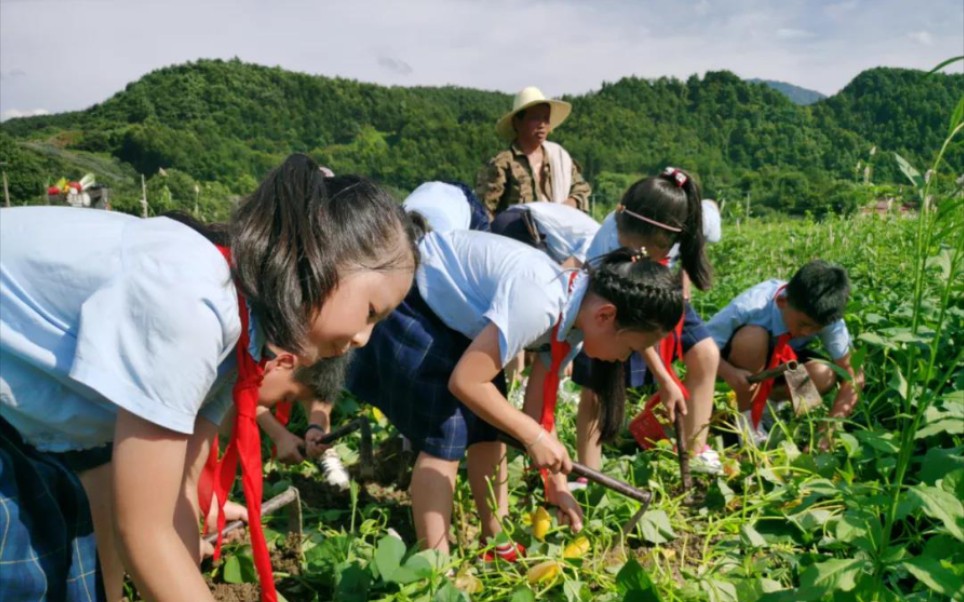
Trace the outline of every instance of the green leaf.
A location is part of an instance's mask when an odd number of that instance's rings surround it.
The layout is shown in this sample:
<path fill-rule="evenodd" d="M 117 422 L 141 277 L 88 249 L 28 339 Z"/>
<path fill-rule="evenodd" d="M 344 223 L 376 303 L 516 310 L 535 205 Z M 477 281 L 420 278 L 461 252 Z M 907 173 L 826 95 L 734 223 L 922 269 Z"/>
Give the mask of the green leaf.
<path fill-rule="evenodd" d="M 226 583 L 239 584 L 243 582 L 241 575 L 240 561 L 236 555 L 230 555 L 225 561 L 222 571 L 223 578 Z"/>
<path fill-rule="evenodd" d="M 949 473 L 953 471 L 964 467 L 964 448 L 943 449 L 931 447 L 920 461 L 921 466 L 918 477 L 922 483 L 932 485 Z"/>
<path fill-rule="evenodd" d="M 928 72 L 928 76 L 941 70 L 948 65 L 958 61 L 964 61 L 964 55 L 960 56 L 956 56 L 945 60 L 938 64 L 938 65 Z"/>
<path fill-rule="evenodd" d="M 857 579 L 863 570 L 869 566 L 868 560 L 851 558 L 853 559 L 834 559 L 812 565 L 805 570 L 800 578 L 801 589 L 811 589 L 824 592 L 841 591 L 850 591 L 855 587 Z"/>
<path fill-rule="evenodd" d="M 929 436 L 945 433 L 960 435 L 964 432 L 964 404 L 952 403 L 944 407 L 930 406 L 926 409 L 923 421 L 925 425 L 916 432 L 915 439 L 920 439 Z"/>
<path fill-rule="evenodd" d="M 521 586 L 513 591 L 512 595 L 509 600 L 509 602 L 535 602 L 535 594 L 531 590 L 524 586 Z"/>
<path fill-rule="evenodd" d="M 964 469 L 958 469 L 949 473 L 942 479 L 940 484 L 942 489 L 950 493 L 959 499 L 964 500 Z"/>
<path fill-rule="evenodd" d="M 919 556 L 904 561 L 902 565 L 922 583 L 935 592 L 952 598 L 959 599 L 964 595 L 964 579 L 942 564 L 938 559 L 927 556 Z"/>
<path fill-rule="evenodd" d="M 733 583 L 713 578 L 707 578 L 700 581 L 701 588 L 707 595 L 709 602 L 739 602 L 737 590 Z"/>
<path fill-rule="evenodd" d="M 903 399 L 907 399 L 908 395 L 908 383 L 898 365 L 893 365 L 891 379 L 889 380 L 888 385 L 891 389 L 896 391 Z"/>
<path fill-rule="evenodd" d="M 399 570 L 402 559 L 406 551 L 405 543 L 392 536 L 385 536 L 378 542 L 373 559 L 374 565 L 377 570 L 377 575 L 386 581 L 391 581 L 395 573 Z"/>
<path fill-rule="evenodd" d="M 740 537 L 742 545 L 747 548 L 763 548 L 768 546 L 767 542 L 751 524 L 743 524 L 740 529 Z"/>
<path fill-rule="evenodd" d="M 912 499 L 916 499 L 920 502 L 922 511 L 928 516 L 941 522 L 950 534 L 959 540 L 964 542 L 964 504 L 954 495 L 936 487 L 918 485 L 908 490 L 906 495 Z"/>
<path fill-rule="evenodd" d="M 356 563 L 352 563 L 338 574 L 337 586 L 336 586 L 334 599 L 340 602 L 365 602 L 369 599 L 368 595 L 371 583 L 371 574 Z"/>
<path fill-rule="evenodd" d="M 451 582 L 446 582 L 435 594 L 431 602 L 470 602 L 470 598 L 453 585 Z"/>
<path fill-rule="evenodd" d="M 925 183 L 923 178 L 919 172 L 904 159 L 901 155 L 894 153 L 896 160 L 901 171 L 911 182 L 918 190 L 923 189 Z"/>
<path fill-rule="evenodd" d="M 861 341 L 869 344 L 875 346 L 883 347 L 892 350 L 897 349 L 895 345 L 878 334 L 874 332 L 862 332 L 857 338 Z"/>
<path fill-rule="evenodd" d="M 385 578 L 388 581 L 404 584 L 431 577 L 433 570 L 433 565 L 425 554 L 435 552 L 431 550 L 427 550 L 412 556 L 389 577 Z"/>
<path fill-rule="evenodd" d="M 895 441 L 895 437 L 893 433 L 888 432 L 884 433 L 873 431 L 856 431 L 854 434 L 856 438 L 866 445 L 878 451 L 896 455 L 899 451 L 899 447 Z"/>
<path fill-rule="evenodd" d="M 645 513 L 640 521 L 640 525 L 644 539 L 653 543 L 658 544 L 665 543 L 677 537 L 670 524 L 669 518 L 665 511 L 661 510 L 653 510 Z"/>
<path fill-rule="evenodd" d="M 660 602 L 660 598 L 650 577 L 634 558 L 630 558 L 616 576 L 616 583 L 620 592 L 624 594 L 623 602 Z"/>

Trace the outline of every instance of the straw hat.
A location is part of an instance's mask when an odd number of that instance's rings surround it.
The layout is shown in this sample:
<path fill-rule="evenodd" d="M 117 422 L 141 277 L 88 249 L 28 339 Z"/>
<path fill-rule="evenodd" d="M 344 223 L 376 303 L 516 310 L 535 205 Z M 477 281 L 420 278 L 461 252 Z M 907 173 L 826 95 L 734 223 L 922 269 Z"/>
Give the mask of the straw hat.
<path fill-rule="evenodd" d="M 512 141 L 516 135 L 512 123 L 514 115 L 532 106 L 543 104 L 550 104 L 550 129 L 554 129 L 561 125 L 569 115 L 572 107 L 568 102 L 546 98 L 538 88 L 531 86 L 523 89 L 514 97 L 513 108 L 497 121 L 496 128 L 498 135 L 507 141 Z"/>

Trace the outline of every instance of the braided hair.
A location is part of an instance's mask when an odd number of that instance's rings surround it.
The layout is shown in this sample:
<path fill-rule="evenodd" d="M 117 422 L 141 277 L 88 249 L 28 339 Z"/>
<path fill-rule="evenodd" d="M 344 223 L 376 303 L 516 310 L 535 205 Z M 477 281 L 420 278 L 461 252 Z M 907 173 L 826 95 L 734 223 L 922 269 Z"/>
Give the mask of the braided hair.
<path fill-rule="evenodd" d="M 664 266 L 626 248 L 621 248 L 586 264 L 585 268 L 590 276 L 589 291 L 615 305 L 617 327 L 630 330 L 671 332 L 683 314 L 684 306 L 680 279 Z M 600 441 L 610 441 L 622 427 L 626 394 L 623 363 L 592 359 L 591 388 L 600 398 L 599 411 Z"/>

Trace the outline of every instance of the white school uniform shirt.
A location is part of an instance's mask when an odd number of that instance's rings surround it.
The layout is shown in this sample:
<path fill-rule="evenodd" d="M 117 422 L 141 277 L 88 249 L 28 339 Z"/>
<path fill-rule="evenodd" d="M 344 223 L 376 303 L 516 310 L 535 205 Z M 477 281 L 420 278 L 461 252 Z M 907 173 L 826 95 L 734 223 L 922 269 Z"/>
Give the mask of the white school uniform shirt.
<path fill-rule="evenodd" d="M 590 245 L 587 254 L 590 259 L 602 256 L 619 248 L 618 230 L 615 218 L 616 212 L 611 212 L 604 220 L 598 232 Z M 702 200 L 703 229 L 704 237 L 707 242 L 714 243 L 720 241 L 722 233 L 720 213 L 715 204 L 707 200 Z M 679 256 L 679 244 L 675 243 L 668 253 L 668 267 L 673 268 Z"/>
<path fill-rule="evenodd" d="M 416 275 L 416 283 L 423 298 L 434 313 L 449 327 L 473 340 L 491 322 L 499 329 L 500 361 L 503 366 L 524 349 L 543 351 L 549 346 L 552 330 L 562 317 L 557 339 L 570 342 L 572 348 L 561 369 L 581 350 L 582 333 L 572 326 L 588 286 L 588 277 L 581 272 L 570 292 L 569 275 L 545 254 L 522 243 L 489 233 L 464 230 L 449 232 L 429 232 L 419 243 L 422 260 Z M 544 355 L 546 366 L 550 364 Z"/>
<path fill-rule="evenodd" d="M 780 309 L 776 303 L 777 291 L 787 283 L 785 281 L 773 279 L 759 284 L 745 291 L 735 298 L 709 321 L 706 326 L 718 347 L 722 350 L 738 328 L 747 325 L 760 326 L 769 332 L 772 340 L 788 332 Z M 838 320 L 826 326 L 815 335 L 790 339 L 789 344 L 795 350 L 803 349 L 815 338 L 819 338 L 832 359 L 837 360 L 847 355 L 850 351 L 851 339 L 844 320 Z"/>
<path fill-rule="evenodd" d="M 424 183 L 416 188 L 403 202 L 403 208 L 407 211 L 416 211 L 426 218 L 433 231 L 444 232 L 469 229 L 471 221 L 471 208 L 462 189 L 456 186 L 443 182 L 433 181 Z"/>
<path fill-rule="evenodd" d="M 119 407 L 171 431 L 190 434 L 198 414 L 217 424 L 231 403 L 236 371 L 235 347 L 241 330 L 237 295 L 226 261 L 213 244 L 187 226 L 165 218 L 141 219 L 119 213 L 49 207 L 3 209 L 0 215 L 0 414 L 30 443 L 42 451 L 59 452 L 96 447 L 111 442 Z M 251 351 L 258 360 L 265 339 L 251 321 Z"/>
<path fill-rule="evenodd" d="M 550 202 L 534 202 L 510 206 L 506 211 L 529 211 L 541 233 L 546 236 L 546 246 L 551 257 L 560 264 L 572 256 L 585 263 L 589 247 L 600 228 L 600 224 L 581 210 L 562 204 Z"/>

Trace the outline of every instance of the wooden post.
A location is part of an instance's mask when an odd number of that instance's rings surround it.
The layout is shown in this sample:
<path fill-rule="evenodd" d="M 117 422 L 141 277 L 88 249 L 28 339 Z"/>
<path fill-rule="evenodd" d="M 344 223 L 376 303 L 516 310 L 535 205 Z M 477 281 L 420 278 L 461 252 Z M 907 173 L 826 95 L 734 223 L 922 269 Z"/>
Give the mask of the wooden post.
<path fill-rule="evenodd" d="M 194 217 L 197 219 L 199 216 L 199 198 L 200 188 L 197 182 L 194 186 L 195 196 L 194 213 Z"/>
<path fill-rule="evenodd" d="M 143 174 L 141 174 L 142 192 L 142 197 L 140 201 L 141 206 L 142 210 L 142 217 L 147 219 L 148 215 L 148 207 L 146 185 L 145 179 Z"/>

